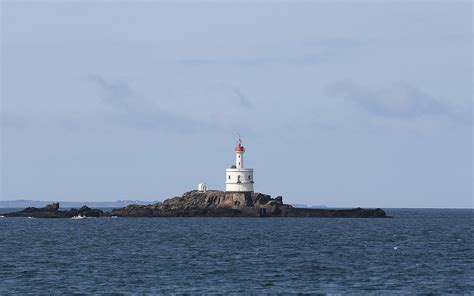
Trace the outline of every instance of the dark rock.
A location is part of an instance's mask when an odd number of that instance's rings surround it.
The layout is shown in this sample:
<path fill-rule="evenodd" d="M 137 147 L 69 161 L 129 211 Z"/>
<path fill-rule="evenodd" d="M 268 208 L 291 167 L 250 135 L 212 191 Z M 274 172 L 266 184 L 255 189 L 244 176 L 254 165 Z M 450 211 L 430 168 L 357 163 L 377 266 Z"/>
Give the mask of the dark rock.
<path fill-rule="evenodd" d="M 293 208 L 292 206 L 284 204 L 281 195 L 274 199 L 269 195 L 253 192 L 240 193 L 236 192 L 226 192 L 213 190 L 205 192 L 199 192 L 194 190 L 185 193 L 181 196 L 174 197 L 166 200 L 163 203 L 144 206 L 132 205 L 122 208 L 112 210 L 107 216 L 133 217 L 232 217 L 240 216 L 241 217 L 336 217 L 359 218 L 370 218 L 387 217 L 384 211 L 380 209 L 356 209 L 348 210 L 308 209 Z"/>
<path fill-rule="evenodd" d="M 71 218 L 80 214 L 81 215 L 87 217 L 100 217 L 104 215 L 103 211 L 96 209 L 92 209 L 86 206 L 81 207 L 79 210 L 73 209 L 62 211 L 59 210 L 59 203 L 56 202 L 48 205 L 42 208 L 29 207 L 21 211 L 3 214 L 6 217 L 22 217 L 45 218 Z"/>
<path fill-rule="evenodd" d="M 92 209 L 86 206 L 82 206 L 78 211 L 77 215 L 78 214 L 82 216 L 89 217 L 99 217 L 103 216 L 103 211 L 98 209 Z"/>
<path fill-rule="evenodd" d="M 45 206 L 44 209 L 46 210 L 57 211 L 59 208 L 59 202 L 56 202 Z"/>
<path fill-rule="evenodd" d="M 381 209 L 364 209 L 360 208 L 348 209 L 322 209 L 300 208 L 283 208 L 282 216 L 291 217 L 322 217 L 345 218 L 387 218 L 386 212 Z"/>

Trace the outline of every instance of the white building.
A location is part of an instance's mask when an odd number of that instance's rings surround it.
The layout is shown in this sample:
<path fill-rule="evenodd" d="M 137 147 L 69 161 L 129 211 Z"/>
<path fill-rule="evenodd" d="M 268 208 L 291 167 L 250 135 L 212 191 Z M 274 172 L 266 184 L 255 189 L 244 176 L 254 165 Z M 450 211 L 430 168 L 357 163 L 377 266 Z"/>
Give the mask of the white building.
<path fill-rule="evenodd" d="M 225 192 L 254 192 L 253 186 L 254 182 L 253 175 L 253 169 L 249 168 L 244 168 L 244 155 L 245 149 L 239 136 L 238 144 L 235 148 L 236 157 L 235 161 L 235 165 L 233 165 L 229 168 L 226 169 L 226 183 Z"/>
<path fill-rule="evenodd" d="M 208 185 L 205 183 L 199 183 L 198 186 L 198 191 L 200 192 L 204 192 L 204 193 L 208 191 Z"/>

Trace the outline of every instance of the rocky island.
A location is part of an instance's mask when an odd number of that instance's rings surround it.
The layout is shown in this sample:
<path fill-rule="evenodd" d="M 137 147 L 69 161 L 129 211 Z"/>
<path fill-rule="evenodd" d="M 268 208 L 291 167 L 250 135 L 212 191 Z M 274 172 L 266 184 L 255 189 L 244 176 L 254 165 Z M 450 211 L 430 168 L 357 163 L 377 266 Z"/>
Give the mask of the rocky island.
<path fill-rule="evenodd" d="M 1 214 L 5 217 L 20 217 L 43 218 L 71 218 L 75 216 L 94 217 L 100 217 L 104 216 L 104 211 L 97 209 L 92 209 L 86 206 L 82 206 L 81 208 L 77 209 L 71 208 L 73 209 L 65 210 L 63 211 L 59 210 L 59 203 L 57 202 L 48 205 L 42 208 L 28 207 L 21 211 L 3 214 Z"/>
<path fill-rule="evenodd" d="M 210 217 L 323 217 L 346 218 L 384 218 L 388 217 L 383 209 L 364 209 L 360 208 L 348 209 L 322 209 L 296 208 L 283 202 L 281 195 L 274 198 L 266 194 L 254 192 L 254 181 L 253 169 L 244 167 L 244 154 L 246 150 L 239 136 L 237 144 L 234 149 L 235 155 L 235 164 L 226 169 L 225 190 L 208 190 L 207 183 L 200 183 L 197 190 L 188 191 L 181 196 L 177 196 L 158 203 L 146 205 L 130 205 L 107 212 L 85 206 L 78 209 L 72 209 L 65 211 L 59 211 L 59 203 L 55 203 L 42 208 L 30 207 L 18 212 L 3 214 L 7 217 L 69 218 L 78 216 L 85 217 Z"/>
<path fill-rule="evenodd" d="M 63 218 L 71 218 L 78 215 L 89 217 L 110 217 L 114 216 L 121 217 L 322 217 L 345 218 L 384 218 L 388 217 L 383 209 L 364 209 L 360 208 L 348 209 L 323 209 L 295 208 L 288 204 L 284 204 L 281 195 L 273 198 L 269 195 L 255 192 L 228 192 L 213 190 L 202 192 L 195 190 L 184 193 L 182 196 L 178 196 L 165 200 L 164 202 L 147 205 L 131 205 L 106 212 L 84 206 L 79 209 L 59 210 L 59 203 L 55 203 L 42 208 L 27 208 L 22 211 L 4 214 L 5 217 Z"/>

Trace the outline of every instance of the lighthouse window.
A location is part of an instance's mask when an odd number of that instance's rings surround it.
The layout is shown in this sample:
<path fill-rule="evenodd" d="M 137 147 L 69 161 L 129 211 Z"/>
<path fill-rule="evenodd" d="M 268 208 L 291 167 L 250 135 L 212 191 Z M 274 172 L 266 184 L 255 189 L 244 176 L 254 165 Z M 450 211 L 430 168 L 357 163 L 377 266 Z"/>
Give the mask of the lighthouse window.
<path fill-rule="evenodd" d="M 228 177 L 229 181 L 231 178 L 230 174 Z"/>
<path fill-rule="evenodd" d="M 239 158 L 242 156 L 238 155 L 238 159 Z"/>
<path fill-rule="evenodd" d="M 238 164 L 240 165 L 240 161 Z"/>
<path fill-rule="evenodd" d="M 248 180 L 252 179 L 251 178 L 250 174 L 248 177 Z"/>

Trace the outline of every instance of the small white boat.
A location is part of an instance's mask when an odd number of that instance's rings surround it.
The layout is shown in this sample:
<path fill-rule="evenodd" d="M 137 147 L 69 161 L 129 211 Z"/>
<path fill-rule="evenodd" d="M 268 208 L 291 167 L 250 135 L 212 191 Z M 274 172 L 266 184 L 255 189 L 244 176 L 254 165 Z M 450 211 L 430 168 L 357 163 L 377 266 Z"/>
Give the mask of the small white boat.
<path fill-rule="evenodd" d="M 70 219 L 78 220 L 81 219 L 85 219 L 88 217 L 81 215 L 83 214 L 78 214 L 80 215 L 74 216 Z"/>
<path fill-rule="evenodd" d="M 5 216 L 1 215 L 0 214 L 0 218 L 5 218 Z"/>
<path fill-rule="evenodd" d="M 111 216 L 111 218 L 119 218 L 116 216 Z"/>

